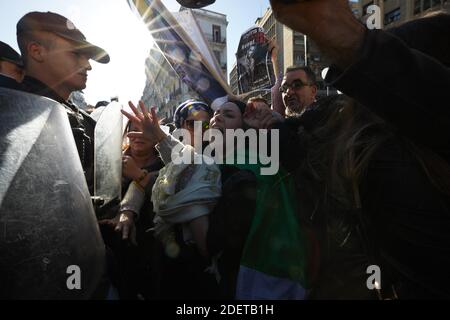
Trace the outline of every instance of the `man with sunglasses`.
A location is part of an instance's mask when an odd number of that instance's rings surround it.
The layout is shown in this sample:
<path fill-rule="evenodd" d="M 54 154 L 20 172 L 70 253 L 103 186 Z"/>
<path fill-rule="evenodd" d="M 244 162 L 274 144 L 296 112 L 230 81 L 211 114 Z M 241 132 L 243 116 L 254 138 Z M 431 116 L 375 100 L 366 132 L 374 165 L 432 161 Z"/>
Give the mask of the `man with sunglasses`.
<path fill-rule="evenodd" d="M 303 66 L 291 66 L 293 67 L 288 67 L 281 83 L 280 90 L 283 102 L 286 109 L 285 114 L 289 116 L 302 113 L 316 101 L 317 90 L 316 77 L 313 71 L 309 67 Z"/>

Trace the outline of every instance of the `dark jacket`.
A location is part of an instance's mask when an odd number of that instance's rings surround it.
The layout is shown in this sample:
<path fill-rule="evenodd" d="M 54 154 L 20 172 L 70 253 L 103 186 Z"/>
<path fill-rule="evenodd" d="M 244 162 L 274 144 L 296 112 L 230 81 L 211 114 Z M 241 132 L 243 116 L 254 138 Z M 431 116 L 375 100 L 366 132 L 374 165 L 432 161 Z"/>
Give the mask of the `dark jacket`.
<path fill-rule="evenodd" d="M 236 286 L 240 263 L 244 247 L 254 214 L 256 206 L 256 192 L 257 184 L 255 175 L 251 172 L 246 170 L 240 170 L 234 166 L 226 165 L 221 166 L 222 180 L 222 196 L 219 200 L 214 211 L 210 214 L 209 227 L 207 237 L 207 245 L 209 254 L 213 256 L 221 253 L 218 262 L 218 269 L 221 276 L 221 280 L 219 284 L 220 290 L 220 298 L 225 299 L 234 299 L 236 291 Z"/>
<path fill-rule="evenodd" d="M 47 97 L 61 103 L 66 109 L 72 131 L 85 175 L 90 194 L 93 195 L 94 187 L 94 132 L 96 122 L 85 112 L 81 110 L 76 106 L 68 101 L 66 101 L 60 97 L 50 88 L 40 81 L 32 77 L 26 76 L 20 86 L 20 90 L 23 91 Z"/>
<path fill-rule="evenodd" d="M 20 84 L 14 79 L 4 75 L 0 74 L 0 87 L 17 90 L 20 90 Z"/>
<path fill-rule="evenodd" d="M 429 148 L 450 163 L 450 113 L 448 91 L 450 87 L 450 69 L 432 57 L 409 47 L 400 38 L 382 31 L 375 30 L 367 32 L 360 57 L 358 61 L 345 70 L 340 70 L 336 66 L 332 66 L 327 74 L 326 81 L 349 96 L 353 98 L 392 125 L 403 135 L 415 142 Z M 446 33 L 443 41 L 450 41 Z"/>
<path fill-rule="evenodd" d="M 357 187 L 361 200 L 361 208 L 342 209 L 332 198 L 324 199 L 317 208 L 308 201 L 321 192 L 323 185 L 318 184 L 316 189 L 309 187 L 315 182 L 305 169 L 297 177 L 301 215 L 313 225 L 320 239 L 321 263 L 319 280 L 311 294 L 312 299 L 370 299 L 379 297 L 375 290 L 368 290 L 366 282 L 371 274 L 367 273 L 367 266 L 376 265 L 380 266 L 382 298 L 450 298 L 450 279 L 447 275 L 450 263 L 450 197 L 436 187 L 428 176 L 422 164 L 428 158 L 438 159 L 442 165 L 440 177 L 447 177 L 450 164 L 450 117 L 445 88 L 450 88 L 450 70 L 431 57 L 409 47 L 399 39 L 382 31 L 368 31 L 362 48 L 360 59 L 343 72 L 333 65 L 327 76 L 327 81 L 340 90 L 356 100 L 387 123 L 390 135 L 372 156 L 365 175 Z M 295 148 L 292 144 L 281 151 L 281 163 L 292 170 L 298 170 L 312 147 L 305 138 L 305 132 L 312 132 L 322 115 L 316 110 L 316 114 L 305 114 L 310 119 L 298 119 L 284 124 L 284 137 L 298 148 L 294 154 L 287 151 Z M 298 162 L 291 160 L 295 156 Z"/>

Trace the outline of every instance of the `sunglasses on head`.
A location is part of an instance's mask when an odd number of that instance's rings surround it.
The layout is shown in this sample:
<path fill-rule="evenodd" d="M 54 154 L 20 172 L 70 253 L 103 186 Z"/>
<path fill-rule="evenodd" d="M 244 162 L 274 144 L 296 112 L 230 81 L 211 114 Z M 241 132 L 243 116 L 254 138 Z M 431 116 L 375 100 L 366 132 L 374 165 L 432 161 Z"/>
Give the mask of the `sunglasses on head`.
<path fill-rule="evenodd" d="M 194 130 L 195 121 L 196 122 L 201 122 L 202 126 L 201 125 L 203 131 L 209 129 L 209 121 L 202 121 L 190 119 L 191 120 L 185 120 L 186 124 L 189 129 Z"/>
<path fill-rule="evenodd" d="M 306 84 L 304 83 L 299 79 L 292 81 L 291 84 L 287 84 L 287 83 L 282 84 L 280 88 L 279 87 L 279 91 L 283 93 L 287 93 L 288 89 L 290 88 L 294 90 L 300 89 L 301 88 L 305 86 L 310 86 L 310 84 Z"/>

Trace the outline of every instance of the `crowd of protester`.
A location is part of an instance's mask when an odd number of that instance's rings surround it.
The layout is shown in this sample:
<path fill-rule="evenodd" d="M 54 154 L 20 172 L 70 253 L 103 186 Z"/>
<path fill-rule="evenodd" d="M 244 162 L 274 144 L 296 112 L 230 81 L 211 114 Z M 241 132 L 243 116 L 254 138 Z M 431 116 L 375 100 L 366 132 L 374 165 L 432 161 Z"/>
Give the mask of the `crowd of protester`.
<path fill-rule="evenodd" d="M 204 101 L 190 99 L 179 105 L 172 119 L 165 119 L 163 125 L 151 106 L 128 104 L 133 112 L 122 112 L 129 119 L 124 133 L 122 202 L 111 209 L 110 216 L 99 221 L 107 252 L 106 280 L 99 292 L 117 291 L 115 298 L 128 299 L 386 299 L 450 298 L 450 278 L 446 274 L 450 264 L 450 116 L 446 89 L 450 88 L 450 16 L 443 13 L 415 20 L 387 31 L 366 29 L 352 14 L 347 1 L 325 0 L 288 3 L 272 0 L 272 8 L 278 20 L 293 29 L 308 35 L 333 62 L 325 80 L 344 94 L 317 99 L 317 79 L 308 66 L 291 66 L 280 76 L 272 90 L 271 104 L 260 96 L 243 101 L 234 96 L 215 111 Z M 66 108 L 90 191 L 93 178 L 92 144 L 95 121 L 68 100 L 70 93 L 84 88 L 91 58 L 105 64 L 110 60 L 105 51 L 89 43 L 80 32 L 67 29 L 66 18 L 55 14 L 34 12 L 23 17 L 16 27 L 22 58 L 5 44 L 1 45 L 0 86 L 46 96 L 63 104 Z M 261 162 L 237 163 L 233 161 L 209 164 L 206 160 L 181 165 L 175 161 L 179 152 L 188 152 L 193 159 L 205 160 L 202 151 L 208 145 L 195 146 L 196 134 L 209 130 L 279 130 L 280 170 L 274 175 L 261 175 Z M 233 143 L 222 142 L 234 147 L 223 151 L 224 158 L 232 160 L 252 147 L 239 148 Z M 369 286 L 369 266 L 377 266 L 381 272 L 381 283 Z M 175 138 L 174 129 L 189 131 L 188 141 Z M 274 57 L 278 49 L 272 45 Z"/>

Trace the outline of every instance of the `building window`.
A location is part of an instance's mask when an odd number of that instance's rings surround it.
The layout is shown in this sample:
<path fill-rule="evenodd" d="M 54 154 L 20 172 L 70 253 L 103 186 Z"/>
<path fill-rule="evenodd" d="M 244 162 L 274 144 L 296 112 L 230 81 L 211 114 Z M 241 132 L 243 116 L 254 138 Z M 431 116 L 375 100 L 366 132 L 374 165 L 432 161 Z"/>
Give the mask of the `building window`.
<path fill-rule="evenodd" d="M 421 0 L 415 0 L 414 3 L 414 14 L 417 14 L 421 12 Z"/>
<path fill-rule="evenodd" d="M 213 51 L 216 58 L 219 63 L 221 63 L 221 58 L 220 60 L 221 54 L 219 51 L 215 51 L 215 50 Z"/>
<path fill-rule="evenodd" d="M 401 14 L 400 7 L 399 7 L 394 10 L 390 11 L 390 12 L 385 14 L 384 21 L 384 25 L 387 25 L 400 19 Z"/>
<path fill-rule="evenodd" d="M 432 0 L 432 5 L 433 7 L 438 6 L 442 5 L 441 4 L 441 1 L 439 0 Z"/>
<path fill-rule="evenodd" d="M 304 54 L 303 52 L 301 53 L 295 53 L 294 60 L 294 64 L 296 65 L 300 65 L 304 64 Z"/>
<path fill-rule="evenodd" d="M 214 25 L 212 27 L 213 41 L 216 42 L 221 42 L 221 30 L 220 26 Z"/>
<path fill-rule="evenodd" d="M 297 38 L 294 40 L 294 44 L 297 45 L 304 45 L 304 41 L 303 37 L 301 38 Z"/>
<path fill-rule="evenodd" d="M 423 5 L 423 9 L 424 11 L 430 8 L 431 6 L 431 0 L 424 0 Z"/>

